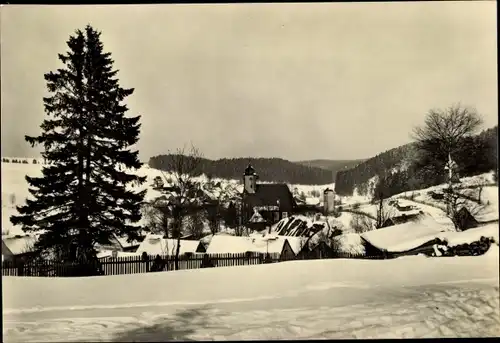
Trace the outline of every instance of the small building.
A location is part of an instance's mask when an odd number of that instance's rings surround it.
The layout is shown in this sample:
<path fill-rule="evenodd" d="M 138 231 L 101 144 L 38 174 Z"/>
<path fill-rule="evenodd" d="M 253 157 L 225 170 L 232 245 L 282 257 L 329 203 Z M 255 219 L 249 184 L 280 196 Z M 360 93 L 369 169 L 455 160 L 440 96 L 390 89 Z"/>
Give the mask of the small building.
<path fill-rule="evenodd" d="M 451 230 L 451 228 L 441 225 L 429 216 L 422 216 L 421 218 L 401 224 L 386 227 L 376 230 L 366 232 L 361 235 L 361 239 L 367 256 L 391 257 L 403 255 L 414 255 L 432 250 L 432 246 L 437 242 L 438 237 L 442 236 L 442 233 Z"/>
<path fill-rule="evenodd" d="M 410 214 L 403 213 L 399 215 L 386 219 L 386 221 L 382 224 L 381 228 L 390 227 L 388 226 L 398 225 L 410 222 L 420 220 L 418 219 L 423 218 L 424 215 L 422 211 L 417 211 L 419 212 L 409 213 Z"/>
<path fill-rule="evenodd" d="M 411 205 L 401 205 L 398 201 L 395 205 L 396 209 L 401 212 L 407 212 L 412 210 L 415 208 Z"/>
<path fill-rule="evenodd" d="M 257 211 L 262 217 L 267 224 L 274 224 L 283 218 L 291 215 L 295 210 L 297 205 L 293 196 L 290 190 L 286 184 L 269 184 L 257 183 L 258 175 L 250 164 L 245 170 L 243 177 L 244 185 L 242 200 L 242 220 L 245 225 L 249 223 L 251 218 Z"/>
<path fill-rule="evenodd" d="M 298 255 L 296 259 L 319 259 L 332 258 L 336 257 L 336 253 L 333 248 L 328 245 L 325 241 L 321 241 L 312 248 L 304 247 Z"/>
<path fill-rule="evenodd" d="M 235 254 L 252 252 L 250 253 L 271 254 L 279 254 L 282 261 L 289 260 L 293 260 L 302 248 L 302 241 L 293 237 L 285 237 L 274 235 L 270 235 L 247 237 L 217 235 L 212 237 L 209 245 L 206 251 L 207 254 L 223 254 L 230 253 Z"/>
<path fill-rule="evenodd" d="M 140 244 L 137 249 L 136 254 L 141 255 L 145 252 L 146 254 L 151 255 L 167 255 L 172 256 L 176 255 L 177 245 L 177 239 L 173 239 L 163 238 L 163 235 L 155 234 L 148 234 Z M 180 250 L 179 255 L 183 255 L 187 253 L 204 253 L 206 250 L 204 245 L 200 241 L 190 240 L 184 240 L 180 239 Z"/>
<path fill-rule="evenodd" d="M 37 240 L 36 235 L 16 235 L 18 236 L 3 238 L 2 241 L 2 261 L 12 261 L 12 260 L 28 256 L 33 252 L 33 247 Z"/>

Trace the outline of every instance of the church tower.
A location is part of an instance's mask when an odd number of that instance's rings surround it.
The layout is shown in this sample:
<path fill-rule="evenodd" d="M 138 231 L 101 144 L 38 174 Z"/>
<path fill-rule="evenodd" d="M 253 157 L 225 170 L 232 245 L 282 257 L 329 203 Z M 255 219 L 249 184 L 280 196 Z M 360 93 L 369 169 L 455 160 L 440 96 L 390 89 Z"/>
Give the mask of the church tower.
<path fill-rule="evenodd" d="M 258 178 L 258 176 L 255 172 L 254 168 L 249 164 L 247 168 L 246 168 L 243 176 L 244 186 L 244 192 L 250 194 L 255 194 L 256 190 L 256 182 Z"/>

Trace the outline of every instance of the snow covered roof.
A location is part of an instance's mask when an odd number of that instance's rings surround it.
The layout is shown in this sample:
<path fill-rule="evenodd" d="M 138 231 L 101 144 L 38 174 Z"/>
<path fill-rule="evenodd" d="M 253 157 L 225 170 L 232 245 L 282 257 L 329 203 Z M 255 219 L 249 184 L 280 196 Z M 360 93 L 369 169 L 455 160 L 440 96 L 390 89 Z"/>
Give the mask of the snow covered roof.
<path fill-rule="evenodd" d="M 3 244 L 2 245 L 2 254 L 4 254 L 3 247 L 7 248 L 12 255 L 17 255 L 25 253 L 30 252 L 33 246 L 37 240 L 37 235 L 25 235 L 23 236 L 17 236 L 5 238 L 2 239 Z"/>
<path fill-rule="evenodd" d="M 102 250 L 97 253 L 97 258 L 99 259 L 112 257 L 112 251 L 110 250 Z M 117 251 L 117 256 L 118 258 L 123 257 L 140 256 L 141 254 L 131 252 L 127 252 Z"/>
<path fill-rule="evenodd" d="M 285 236 L 294 236 L 298 234 L 301 228 L 305 226 L 308 228 L 312 227 L 313 223 L 311 219 L 305 216 L 301 215 L 295 215 L 288 217 L 281 220 L 271 229 L 277 233 L 277 234 Z"/>
<path fill-rule="evenodd" d="M 300 249 L 300 240 L 293 237 L 286 237 L 273 235 L 262 237 L 254 237 L 224 236 L 217 235 L 212 237 L 212 239 L 206 251 L 208 254 L 231 253 L 241 253 L 252 252 L 267 253 L 265 252 L 274 253 L 281 253 L 286 240 L 296 254 Z"/>
<path fill-rule="evenodd" d="M 434 236 L 444 231 L 449 231 L 449 228 L 439 224 L 429 216 L 425 216 L 423 219 L 379 229 L 366 232 L 361 235 L 362 238 L 377 248 L 391 252 L 405 251 L 419 246 L 429 241 L 429 236 Z"/>
<path fill-rule="evenodd" d="M 320 203 L 320 199 L 315 197 L 307 197 L 305 200 L 305 204 L 310 205 L 319 205 Z"/>
<path fill-rule="evenodd" d="M 447 241 L 449 247 L 456 246 L 462 244 L 469 244 L 476 241 L 479 241 L 481 237 L 494 238 L 495 242 L 499 242 L 499 223 L 492 223 L 486 225 L 475 228 L 470 229 L 462 232 L 444 232 L 439 235 L 440 238 Z"/>
<path fill-rule="evenodd" d="M 136 240 L 131 241 L 133 242 L 128 242 L 127 239 L 128 239 L 126 236 L 120 237 L 115 234 L 113 234 L 114 237 L 118 242 L 121 246 L 123 248 L 128 248 L 134 246 L 136 246 L 140 244 L 140 242 Z"/>
<path fill-rule="evenodd" d="M 145 252 L 149 255 L 175 255 L 176 251 L 177 243 L 177 239 L 167 239 L 163 238 L 163 235 L 153 234 L 148 234 L 140 244 L 136 252 L 136 253 L 140 255 Z M 200 241 L 186 240 L 180 240 L 180 255 L 187 253 L 195 253 L 201 243 Z"/>

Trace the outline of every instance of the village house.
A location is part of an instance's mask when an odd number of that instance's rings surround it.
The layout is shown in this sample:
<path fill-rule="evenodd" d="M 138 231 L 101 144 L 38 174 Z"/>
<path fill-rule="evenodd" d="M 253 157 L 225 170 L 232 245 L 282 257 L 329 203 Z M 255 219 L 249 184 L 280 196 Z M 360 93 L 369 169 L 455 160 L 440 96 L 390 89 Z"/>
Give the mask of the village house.
<path fill-rule="evenodd" d="M 305 246 L 300 252 L 297 256 L 297 259 L 315 259 L 332 258 L 336 258 L 336 251 L 331 247 L 324 241 L 322 240 L 311 248 Z"/>
<path fill-rule="evenodd" d="M 136 252 L 137 255 L 142 255 L 144 252 L 148 255 L 166 255 L 173 256 L 176 254 L 177 246 L 177 239 L 173 239 L 163 238 L 163 235 L 157 234 L 148 234 L 140 244 Z M 180 250 L 179 255 L 192 254 L 205 252 L 205 247 L 200 241 L 192 240 L 184 240 L 180 239 Z"/>
<path fill-rule="evenodd" d="M 33 247 L 37 239 L 36 235 L 16 235 L 18 236 L 3 238 L 2 241 L 2 261 L 10 261 L 28 256 L 32 253 Z"/>
<path fill-rule="evenodd" d="M 262 217 L 263 221 L 259 219 L 260 223 L 259 228 L 261 228 L 265 225 L 271 225 L 276 223 L 283 218 L 287 217 L 295 211 L 297 205 L 290 190 L 286 184 L 267 184 L 257 183 L 258 175 L 250 164 L 245 170 L 243 177 L 244 187 L 242 197 L 242 220 L 245 226 L 252 226 L 252 217 L 257 218 Z M 260 215 L 255 215 L 257 213 Z"/>
<path fill-rule="evenodd" d="M 251 237 L 244 237 L 220 235 L 212 236 L 212 238 L 206 252 L 208 254 L 223 254 L 230 253 L 235 254 L 244 253 L 275 254 L 279 254 L 281 261 L 289 260 L 293 260 L 302 248 L 303 242 L 300 238 L 294 237 L 285 237 L 273 235 L 263 235 L 265 236 L 254 235 Z"/>
<path fill-rule="evenodd" d="M 441 225 L 429 216 L 421 216 L 419 219 L 366 232 L 361 235 L 361 239 L 367 256 L 376 257 L 393 257 L 405 255 L 415 255 L 422 253 L 429 255 L 433 252 L 433 245 L 438 244 L 441 233 L 452 230 L 452 228 Z"/>

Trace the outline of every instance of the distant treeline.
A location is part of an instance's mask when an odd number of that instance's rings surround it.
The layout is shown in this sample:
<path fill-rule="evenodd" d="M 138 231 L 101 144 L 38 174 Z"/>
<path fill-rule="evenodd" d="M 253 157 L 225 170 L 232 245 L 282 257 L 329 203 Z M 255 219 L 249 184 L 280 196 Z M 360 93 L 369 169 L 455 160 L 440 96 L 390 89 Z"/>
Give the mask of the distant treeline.
<path fill-rule="evenodd" d="M 346 196 L 352 195 L 356 186 L 360 194 L 368 194 L 368 188 L 367 181 L 371 178 L 378 175 L 385 175 L 385 182 L 388 192 L 388 196 L 415 189 L 425 188 L 445 182 L 446 177 L 444 165 L 433 168 L 425 168 L 426 164 L 434 160 L 422 155 L 416 148 L 414 142 L 390 150 L 373 157 L 351 169 L 336 172 L 335 190 L 337 194 Z M 472 176 L 498 169 L 498 125 L 482 132 L 478 135 L 465 139 L 460 153 L 453 156 L 458 165 L 460 177 Z M 399 171 L 395 173 L 387 173 L 394 168 Z M 423 172 L 432 169 L 432 173 Z"/>
<path fill-rule="evenodd" d="M 227 179 L 234 179 L 241 180 L 245 169 L 250 164 L 253 166 L 259 176 L 259 181 L 279 182 L 310 185 L 319 184 L 327 184 L 333 182 L 333 172 L 319 168 L 306 166 L 278 158 L 239 158 L 212 160 L 203 158 L 199 174 L 203 173 L 211 177 L 215 177 Z M 158 155 L 150 158 L 149 163 L 150 167 L 162 170 L 168 171 L 168 166 L 172 155 Z"/>
<path fill-rule="evenodd" d="M 312 167 L 326 169 L 330 171 L 335 175 L 338 171 L 352 168 L 361 163 L 367 160 L 366 159 L 350 160 L 336 160 L 320 159 L 315 160 L 296 161 L 296 163 Z"/>
<path fill-rule="evenodd" d="M 5 163 L 16 163 L 29 164 L 30 162 L 26 159 L 16 159 L 2 158 L 2 162 Z M 33 164 L 37 164 L 38 163 L 36 159 L 33 159 L 32 162 Z"/>

